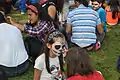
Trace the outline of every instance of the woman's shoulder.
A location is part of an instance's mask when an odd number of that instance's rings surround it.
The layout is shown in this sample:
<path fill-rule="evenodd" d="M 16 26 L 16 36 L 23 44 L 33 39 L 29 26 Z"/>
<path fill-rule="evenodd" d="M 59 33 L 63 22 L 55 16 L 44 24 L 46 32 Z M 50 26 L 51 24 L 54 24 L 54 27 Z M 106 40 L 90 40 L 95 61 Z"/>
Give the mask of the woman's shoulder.
<path fill-rule="evenodd" d="M 104 80 L 104 78 L 101 72 L 99 71 L 95 71 L 97 72 L 92 72 L 94 73 L 89 75 L 89 76 L 91 79 L 92 80 L 97 80 L 95 79 L 100 80 Z"/>
<path fill-rule="evenodd" d="M 34 69 L 35 68 L 41 70 L 43 70 L 44 66 L 45 58 L 45 54 L 44 53 L 40 55 L 35 61 Z"/>
<path fill-rule="evenodd" d="M 35 61 L 35 63 L 38 63 L 43 64 L 45 61 L 45 54 L 43 52 L 40 56 L 39 55 Z"/>
<path fill-rule="evenodd" d="M 95 71 L 97 72 L 93 72 L 93 74 L 88 74 L 90 75 L 83 76 L 79 74 L 78 74 L 67 79 L 68 80 L 85 80 L 83 79 L 88 80 L 104 80 L 104 79 L 100 71 Z"/>
<path fill-rule="evenodd" d="M 45 53 L 43 53 L 39 56 L 38 57 L 36 60 L 41 60 L 45 59 Z"/>

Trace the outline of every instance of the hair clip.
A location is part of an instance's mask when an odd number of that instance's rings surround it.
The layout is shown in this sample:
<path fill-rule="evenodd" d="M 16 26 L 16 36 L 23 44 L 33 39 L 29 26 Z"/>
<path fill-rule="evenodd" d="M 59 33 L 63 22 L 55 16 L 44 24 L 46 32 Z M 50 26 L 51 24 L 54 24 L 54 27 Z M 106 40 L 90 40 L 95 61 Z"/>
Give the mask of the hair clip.
<path fill-rule="evenodd" d="M 49 35 L 48 40 L 49 41 L 53 39 L 53 38 L 59 34 L 63 34 L 62 33 L 58 31 L 54 31 L 56 32 L 53 32 Z"/>

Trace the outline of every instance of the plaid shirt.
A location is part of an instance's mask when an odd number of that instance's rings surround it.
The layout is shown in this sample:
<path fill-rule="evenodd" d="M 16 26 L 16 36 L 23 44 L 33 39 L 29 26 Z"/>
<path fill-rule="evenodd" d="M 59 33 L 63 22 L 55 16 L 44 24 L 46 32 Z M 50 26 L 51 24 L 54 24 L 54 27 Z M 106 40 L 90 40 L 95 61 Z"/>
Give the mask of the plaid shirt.
<path fill-rule="evenodd" d="M 25 24 L 24 32 L 27 34 L 29 35 L 27 36 L 34 37 L 38 37 L 40 40 L 45 41 L 45 36 L 46 36 L 48 32 L 55 30 L 53 23 L 52 23 L 49 21 L 44 21 L 40 20 L 38 27 L 34 27 L 30 25 L 27 25 Z"/>

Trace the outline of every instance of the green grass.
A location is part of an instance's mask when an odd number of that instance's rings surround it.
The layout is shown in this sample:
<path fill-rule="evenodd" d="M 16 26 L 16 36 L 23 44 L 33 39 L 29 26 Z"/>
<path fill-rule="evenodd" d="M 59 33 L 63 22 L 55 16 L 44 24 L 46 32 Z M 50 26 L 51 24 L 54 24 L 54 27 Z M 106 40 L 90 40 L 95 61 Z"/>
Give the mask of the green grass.
<path fill-rule="evenodd" d="M 92 57 L 94 65 L 95 66 L 97 70 L 101 71 L 105 79 L 106 80 L 118 80 L 118 77 L 120 77 L 120 72 L 119 74 L 116 70 L 116 65 L 117 59 L 120 54 L 120 23 L 119 25 L 113 26 L 106 26 L 108 27 L 108 31 L 104 40 L 102 44 L 102 48 L 99 51 L 95 52 L 90 52 L 90 54 Z M 22 76 L 18 76 L 13 78 L 9 78 L 9 80 L 33 80 L 33 66 L 31 65 L 29 69 L 26 73 L 21 75 Z M 18 14 L 18 12 L 13 12 L 11 15 L 10 13 L 11 17 L 12 17 L 18 22 L 22 24 L 26 22 L 27 20 L 27 16 L 25 15 Z"/>

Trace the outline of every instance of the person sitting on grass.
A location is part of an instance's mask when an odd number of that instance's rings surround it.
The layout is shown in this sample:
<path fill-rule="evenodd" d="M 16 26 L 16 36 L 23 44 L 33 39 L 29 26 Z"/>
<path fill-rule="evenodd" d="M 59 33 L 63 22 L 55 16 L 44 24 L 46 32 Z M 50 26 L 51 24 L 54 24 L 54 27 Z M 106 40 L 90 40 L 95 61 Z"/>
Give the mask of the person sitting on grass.
<path fill-rule="evenodd" d="M 101 34 L 103 33 L 103 28 L 102 28 L 100 19 L 98 13 L 90 8 L 89 9 L 88 0 L 74 0 L 77 7 L 78 8 L 76 8 L 73 10 L 69 12 L 67 19 L 66 30 L 67 38 L 69 42 L 70 47 L 73 46 L 77 46 L 87 49 L 89 51 L 93 49 L 94 49 L 94 47 L 97 42 L 96 30 L 96 28 L 100 35 Z"/>
<path fill-rule="evenodd" d="M 27 11 L 29 22 L 24 25 L 21 25 L 15 22 L 10 18 L 12 17 L 7 17 L 11 19 L 10 20 L 11 24 L 15 25 L 15 26 L 29 36 L 24 40 L 26 49 L 28 53 L 29 56 L 32 56 L 33 60 L 37 58 L 39 55 L 40 51 L 42 51 L 44 40 L 45 42 L 45 37 L 48 33 L 49 32 L 53 30 L 55 30 L 54 26 L 52 22 L 53 21 L 47 21 L 41 20 L 41 5 L 40 7 L 39 3 L 35 3 L 35 4 L 26 5 L 27 9 Z"/>
<path fill-rule="evenodd" d="M 4 70 L 8 78 L 9 77 L 13 77 L 24 73 L 28 70 L 29 66 L 28 55 L 26 50 L 25 49 L 23 41 L 22 35 L 19 29 L 18 29 L 14 26 L 7 23 L 6 20 L 4 12 L 1 9 L 0 14 L 0 69 Z M 2 79 L 0 79 L 0 80 L 4 80 Z"/>
<path fill-rule="evenodd" d="M 107 5 L 105 9 L 106 11 L 106 18 L 107 24 L 111 25 L 115 25 L 119 23 L 118 22 L 120 18 L 120 1 L 118 0 L 109 0 L 108 5 L 108 7 Z"/>
<path fill-rule="evenodd" d="M 65 80 L 104 80 L 104 79 L 100 71 L 98 71 L 93 67 L 91 62 L 91 58 L 87 51 L 86 50 L 79 47 L 74 47 L 70 49 L 67 54 L 66 58 L 65 62 L 66 60 L 66 64 L 67 68 L 66 67 L 67 71 L 66 69 L 67 73 L 67 77 L 69 77 Z"/>
<path fill-rule="evenodd" d="M 93 10 L 97 11 L 99 15 L 101 22 L 101 24 L 103 28 L 104 32 L 101 34 L 99 34 L 98 30 L 96 34 L 97 34 L 97 39 L 101 42 L 102 42 L 105 36 L 107 28 L 106 30 L 106 13 L 104 9 L 102 7 L 102 2 L 103 4 L 102 0 L 92 0 L 92 6 Z"/>
<path fill-rule="evenodd" d="M 34 80 L 63 80 L 64 76 L 63 78 L 64 73 L 63 64 L 64 64 L 63 59 L 63 54 L 66 49 L 67 49 L 67 45 L 66 42 L 65 37 L 61 32 L 57 31 L 53 31 L 49 33 L 46 38 L 45 41 L 44 51 L 43 54 L 42 54 L 36 59 L 34 69 L 35 67 L 34 74 Z"/>

